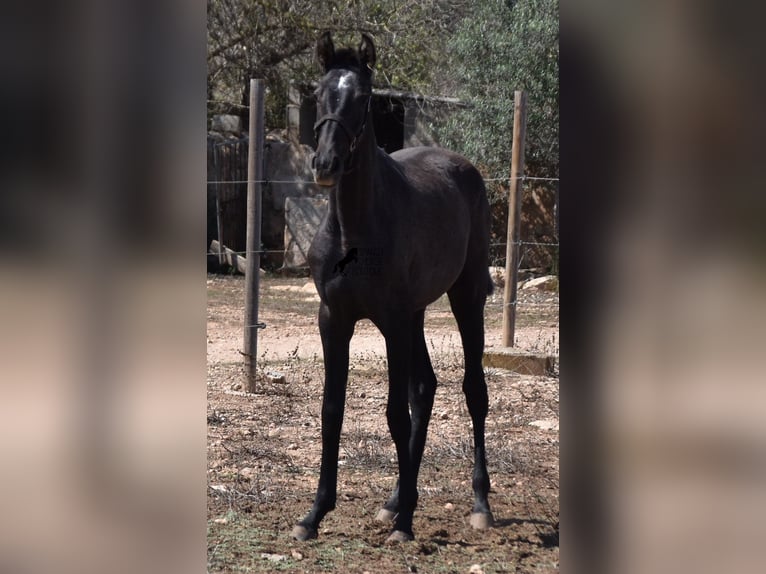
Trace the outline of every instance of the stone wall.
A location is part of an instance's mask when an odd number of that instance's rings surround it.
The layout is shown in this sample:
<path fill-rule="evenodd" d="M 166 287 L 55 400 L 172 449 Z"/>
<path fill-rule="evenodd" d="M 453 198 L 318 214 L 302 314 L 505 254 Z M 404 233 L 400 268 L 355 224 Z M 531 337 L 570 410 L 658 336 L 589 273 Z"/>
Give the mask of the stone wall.
<path fill-rule="evenodd" d="M 314 184 L 310 166 L 311 148 L 304 145 L 289 143 L 272 135 L 266 140 L 265 161 L 265 179 L 269 182 L 262 187 L 264 215 L 262 222 L 262 243 L 267 251 L 262 258 L 265 266 L 276 268 L 283 266 L 283 250 L 285 249 L 286 203 L 289 199 L 295 198 L 314 197 L 320 192 L 320 187 Z"/>
<path fill-rule="evenodd" d="M 285 204 L 285 212 L 284 241 L 285 247 L 283 268 L 287 270 L 296 271 L 307 269 L 307 253 L 315 234 L 327 211 L 328 201 L 326 197 L 287 197 Z"/>

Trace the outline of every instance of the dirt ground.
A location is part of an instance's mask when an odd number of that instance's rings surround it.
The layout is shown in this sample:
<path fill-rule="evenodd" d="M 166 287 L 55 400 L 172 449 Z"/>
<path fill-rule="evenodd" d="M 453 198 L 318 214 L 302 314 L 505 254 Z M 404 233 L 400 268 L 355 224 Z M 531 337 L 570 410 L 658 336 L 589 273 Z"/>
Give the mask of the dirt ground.
<path fill-rule="evenodd" d="M 359 322 L 351 347 L 351 364 L 339 464 L 338 505 L 322 522 L 318 539 L 300 544 L 289 537 L 292 526 L 310 509 L 317 483 L 321 450 L 320 422 L 323 370 L 316 316 L 319 300 L 308 279 L 267 277 L 261 281 L 260 320 L 267 324 L 258 341 L 259 370 L 258 392 L 246 394 L 241 350 L 245 283 L 241 276 L 208 275 L 208 348 L 208 572 L 273 572 L 430 573 L 559 572 L 559 440 L 558 433 L 559 393 L 557 372 L 545 377 L 523 376 L 500 370 L 486 370 L 490 399 L 487 433 L 488 464 L 492 485 L 490 500 L 497 525 L 489 531 L 475 531 L 470 528 L 472 453 L 471 423 L 462 393 L 462 347 L 445 297 L 430 307 L 426 315 L 426 336 L 439 383 L 419 483 L 419 501 L 414 522 L 415 542 L 386 546 L 389 527 L 372 520 L 396 481 L 395 452 L 385 422 L 386 368 L 383 338 L 370 322 Z M 516 347 L 558 355 L 558 298 L 556 294 L 520 291 Z M 486 308 L 487 346 L 500 345 L 502 292 L 498 289 Z M 284 381 L 268 377 L 270 373 L 284 375 Z"/>

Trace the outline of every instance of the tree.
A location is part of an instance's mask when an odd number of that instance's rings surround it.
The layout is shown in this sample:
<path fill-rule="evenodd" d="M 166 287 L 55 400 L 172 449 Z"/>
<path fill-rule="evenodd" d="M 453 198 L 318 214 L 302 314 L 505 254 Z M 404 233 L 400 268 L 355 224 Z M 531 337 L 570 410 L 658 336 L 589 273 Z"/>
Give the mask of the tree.
<path fill-rule="evenodd" d="M 437 80 L 468 105 L 432 126 L 442 144 L 462 153 L 474 162 L 489 180 L 509 176 L 512 149 L 514 90 L 527 91 L 527 126 L 525 148 L 525 172 L 528 177 L 558 178 L 559 149 L 558 136 L 559 111 L 558 64 L 559 49 L 558 20 L 558 0 L 478 0 L 448 43 L 447 50 L 450 55 L 450 65 L 446 67 L 446 76 Z M 523 241 L 538 243 L 522 249 L 523 266 L 545 267 L 554 272 L 557 268 L 558 255 L 554 210 L 558 182 L 537 182 L 525 186 L 522 213 L 521 237 Z M 492 234 L 494 247 L 491 255 L 496 264 L 503 264 L 505 253 L 508 181 L 490 181 L 488 187 L 493 216 Z"/>
<path fill-rule="evenodd" d="M 311 2 L 304 0 L 292 0 L 288 3 L 274 0 L 208 0 L 208 65 L 207 88 L 209 114 L 225 112 L 246 115 L 243 111 L 248 103 L 249 78 L 264 78 L 270 91 L 286 89 L 282 80 L 282 70 L 286 64 L 307 53 L 311 44 L 309 40 L 308 25 L 302 15 L 309 10 Z M 284 107 L 279 111 L 272 105 L 267 105 L 267 124 L 284 114 Z"/>
<path fill-rule="evenodd" d="M 448 45 L 451 62 L 449 72 L 457 95 L 471 106 L 452 116 L 441 129 L 442 142 L 462 152 L 483 168 L 486 174 L 499 177 L 507 174 L 510 164 L 514 90 L 526 90 L 528 101 L 526 155 L 527 174 L 542 177 L 557 177 L 559 156 L 558 137 L 558 54 L 558 0 L 479 0 L 470 14 L 465 17 Z"/>
<path fill-rule="evenodd" d="M 269 94 L 266 103 L 266 125 L 271 128 L 283 127 L 288 86 L 291 81 L 303 83 L 316 79 L 318 71 L 313 62 L 314 43 L 321 32 L 331 29 L 338 45 L 358 45 L 361 31 L 371 33 L 375 39 L 379 57 L 375 82 L 377 86 L 424 92 L 441 62 L 446 41 L 471 4 L 470 0 L 330 0 L 323 2 L 308 0 L 208 0 L 208 113 L 243 113 L 248 101 L 249 78 L 265 78 Z"/>

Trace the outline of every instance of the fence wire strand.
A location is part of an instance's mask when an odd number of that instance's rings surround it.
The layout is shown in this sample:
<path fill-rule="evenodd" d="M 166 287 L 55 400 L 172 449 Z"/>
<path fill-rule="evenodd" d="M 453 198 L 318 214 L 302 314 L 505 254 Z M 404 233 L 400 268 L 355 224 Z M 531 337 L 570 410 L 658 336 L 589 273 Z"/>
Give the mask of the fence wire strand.
<path fill-rule="evenodd" d="M 221 252 L 223 253 L 240 255 L 245 257 L 250 253 L 256 254 L 279 253 L 284 253 L 286 249 L 266 249 L 247 251 L 248 250 L 236 251 L 227 247 L 224 251 L 222 247 Z M 547 246 L 556 247 L 560 245 L 559 243 L 532 242 L 524 241 L 510 243 L 513 245 L 517 244 L 521 247 L 526 246 Z M 507 242 L 503 242 L 499 243 L 491 243 L 489 247 L 500 247 L 507 246 Z M 210 254 L 219 255 L 216 249 L 208 249 Z"/>
<path fill-rule="evenodd" d="M 233 180 L 229 181 L 221 180 L 208 180 L 207 185 L 245 184 L 251 183 L 268 185 L 269 184 L 303 184 L 312 185 L 316 183 L 312 180 L 302 180 L 298 179 L 292 180 L 278 180 L 265 179 L 261 180 Z M 518 176 L 516 177 L 484 178 L 484 182 L 493 182 L 502 181 L 509 182 L 513 179 L 536 181 L 559 181 L 559 178 L 534 177 L 530 176 Z"/>
<path fill-rule="evenodd" d="M 519 309 L 545 309 L 557 314 L 559 309 L 558 300 L 550 303 L 539 303 L 523 301 L 517 298 L 510 302 L 496 301 L 498 294 L 502 294 L 502 288 L 487 300 L 486 309 L 503 309 L 507 307 L 513 307 Z M 239 179 L 229 180 L 210 180 L 206 182 L 208 186 L 244 185 L 255 184 L 267 185 L 271 184 L 290 185 L 315 185 L 314 180 L 292 179 L 273 179 L 265 178 L 260 180 Z M 208 255 L 212 256 L 233 255 L 246 257 L 251 254 L 285 254 L 287 249 L 263 249 L 248 251 L 234 251 L 221 244 L 219 250 L 208 248 Z M 508 183 L 515 179 L 520 181 L 541 182 L 560 182 L 560 177 L 542 177 L 521 175 L 514 178 L 509 176 L 486 177 L 482 180 L 487 183 Z M 514 242 L 510 245 L 517 245 L 521 248 L 531 247 L 558 248 L 560 243 L 549 242 L 523 241 Z M 489 247 L 496 248 L 504 248 L 508 247 L 508 242 L 492 242 Z M 266 328 L 263 323 L 251 326 L 261 329 Z M 518 272 L 524 257 L 520 257 L 516 271 Z M 224 145 L 229 142 L 223 142 L 215 145 Z"/>

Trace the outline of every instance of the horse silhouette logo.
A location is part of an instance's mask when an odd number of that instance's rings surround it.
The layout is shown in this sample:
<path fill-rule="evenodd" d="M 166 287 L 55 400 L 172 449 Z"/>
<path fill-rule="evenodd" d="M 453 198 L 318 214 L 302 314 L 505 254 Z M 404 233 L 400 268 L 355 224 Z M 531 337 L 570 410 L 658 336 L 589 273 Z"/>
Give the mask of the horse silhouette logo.
<path fill-rule="evenodd" d="M 339 273 L 343 276 L 346 276 L 346 272 L 345 270 L 348 265 L 358 260 L 358 248 L 351 248 L 345 256 L 339 261 L 335 265 L 333 269 L 333 273 Z"/>

